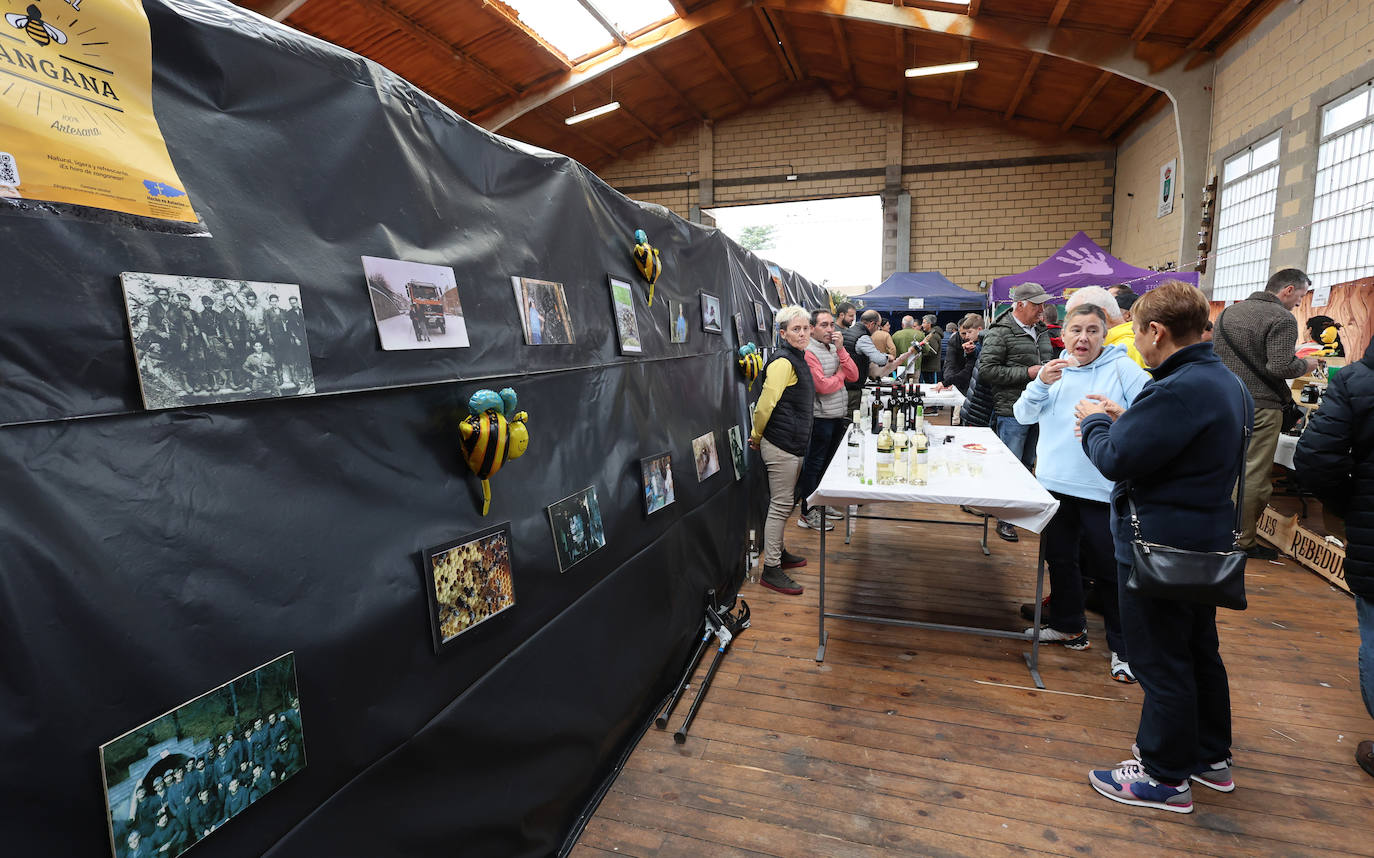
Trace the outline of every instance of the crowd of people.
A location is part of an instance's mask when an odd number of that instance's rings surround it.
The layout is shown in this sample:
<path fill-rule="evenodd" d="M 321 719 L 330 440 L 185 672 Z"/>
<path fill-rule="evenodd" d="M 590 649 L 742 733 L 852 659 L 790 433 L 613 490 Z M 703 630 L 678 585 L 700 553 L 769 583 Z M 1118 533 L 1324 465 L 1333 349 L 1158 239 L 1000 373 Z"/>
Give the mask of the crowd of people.
<path fill-rule="evenodd" d="M 1294 356 L 1299 328 L 1292 313 L 1312 284 L 1302 270 L 1283 269 L 1262 289 L 1223 311 L 1214 323 L 1208 301 L 1198 288 L 1173 280 L 1137 296 L 1128 284 L 1080 289 L 1059 309 L 1042 286 L 1028 283 L 1013 288 L 1010 305 L 991 320 L 969 313 L 943 338 L 933 316 L 904 318 L 900 332 L 886 338 L 881 314 L 842 302 L 834 311 L 784 307 L 775 316 L 781 344 L 766 366 L 749 446 L 761 450 L 770 489 L 760 576 L 761 586 L 792 596 L 804 589 L 789 573 L 808 562 L 784 549 L 785 523 L 801 500 L 801 527 L 831 529 L 822 514 L 805 506 L 836 450 L 867 377 L 918 360 L 922 378 L 955 387 L 967 396 L 961 416 L 966 424 L 987 425 L 1060 504 L 1042 535 L 1051 588 L 1043 606 L 1041 640 L 1074 649 L 1090 648 L 1086 610 L 1102 612 L 1113 680 L 1141 684 L 1145 695 L 1131 761 L 1088 773 L 1092 787 L 1115 802 L 1190 813 L 1192 783 L 1225 793 L 1233 790 L 1229 685 L 1219 648 L 1215 606 L 1147 595 L 1125 586 L 1134 571 L 1133 538 L 1200 553 L 1243 550 L 1249 559 L 1272 559 L 1277 552 L 1256 541 L 1256 526 L 1271 492 L 1270 473 L 1291 379 L 1313 371 L 1315 359 Z M 1374 419 L 1374 350 L 1373 346 L 1362 361 L 1338 373 L 1295 455 L 1298 478 L 1346 520 L 1346 578 L 1356 596 L 1362 694 L 1374 716 Z M 1356 761 L 1374 776 L 1374 742 L 1361 742 Z M 1014 525 L 998 522 L 998 536 L 1017 541 Z M 1035 617 L 1035 603 L 1020 606 L 1024 617 Z"/>
<path fill-rule="evenodd" d="M 112 814 L 113 834 L 118 858 L 171 858 L 205 837 L 304 766 L 299 702 L 293 698 L 287 710 L 256 718 L 240 730 L 225 733 L 204 756 L 188 757 L 162 769 L 156 762 L 151 770 L 151 793 L 144 777 L 135 787 L 126 812 Z"/>

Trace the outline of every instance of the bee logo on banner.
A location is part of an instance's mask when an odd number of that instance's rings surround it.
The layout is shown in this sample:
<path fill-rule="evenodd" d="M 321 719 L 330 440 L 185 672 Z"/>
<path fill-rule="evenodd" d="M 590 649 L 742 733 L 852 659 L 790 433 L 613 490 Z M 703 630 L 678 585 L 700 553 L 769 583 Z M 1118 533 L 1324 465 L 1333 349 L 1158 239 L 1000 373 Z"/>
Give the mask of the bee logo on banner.
<path fill-rule="evenodd" d="M 0 113 L 0 197 L 88 206 L 158 219 L 196 223 L 189 196 L 176 173 L 152 109 L 151 86 L 152 68 L 149 26 L 140 0 L 0 0 L 3 22 L 0 28 Z"/>

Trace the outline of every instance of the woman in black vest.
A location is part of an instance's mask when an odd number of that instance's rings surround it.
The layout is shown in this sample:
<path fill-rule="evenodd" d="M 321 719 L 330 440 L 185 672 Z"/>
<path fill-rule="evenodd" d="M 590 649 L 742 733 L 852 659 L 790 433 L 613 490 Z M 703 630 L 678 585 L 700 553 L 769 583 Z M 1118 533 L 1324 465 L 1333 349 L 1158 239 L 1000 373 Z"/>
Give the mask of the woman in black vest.
<path fill-rule="evenodd" d="M 778 310 L 776 319 L 782 342 L 765 368 L 763 388 L 756 406 L 749 445 L 760 451 L 768 473 L 770 500 L 764 531 L 763 569 L 760 580 L 763 586 L 787 595 L 800 595 L 804 590 L 783 570 L 806 565 L 806 559 L 783 550 L 783 532 L 796 501 L 794 492 L 802 463 L 808 448 L 813 422 L 814 382 L 804 357 L 811 327 L 809 313 L 800 306 L 791 305 Z"/>

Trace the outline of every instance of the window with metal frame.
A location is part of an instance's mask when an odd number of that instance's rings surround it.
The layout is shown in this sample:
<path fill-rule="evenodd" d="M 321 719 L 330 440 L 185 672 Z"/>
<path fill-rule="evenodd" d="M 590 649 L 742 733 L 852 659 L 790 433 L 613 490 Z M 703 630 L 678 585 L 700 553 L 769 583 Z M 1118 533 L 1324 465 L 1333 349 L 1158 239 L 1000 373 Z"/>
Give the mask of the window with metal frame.
<path fill-rule="evenodd" d="M 1268 278 L 1279 174 L 1280 134 L 1275 134 L 1237 153 L 1223 163 L 1219 207 L 1212 300 L 1240 300 L 1263 287 Z"/>
<path fill-rule="evenodd" d="M 1323 111 L 1307 272 L 1316 286 L 1330 286 L 1374 274 L 1374 85 L 1367 83 L 1324 106 Z"/>

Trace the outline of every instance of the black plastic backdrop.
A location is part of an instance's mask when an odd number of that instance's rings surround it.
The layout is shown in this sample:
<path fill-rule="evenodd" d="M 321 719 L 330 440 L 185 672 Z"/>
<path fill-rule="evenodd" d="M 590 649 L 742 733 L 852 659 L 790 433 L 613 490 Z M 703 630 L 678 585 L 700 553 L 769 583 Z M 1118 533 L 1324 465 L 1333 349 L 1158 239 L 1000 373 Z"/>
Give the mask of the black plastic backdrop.
<path fill-rule="evenodd" d="M 7 854 L 107 855 L 98 745 L 288 650 L 295 650 L 309 766 L 194 849 L 198 856 L 544 855 L 554 853 L 674 678 L 698 633 L 703 590 L 739 586 L 748 527 L 759 519 L 766 492 L 757 456 L 745 481 L 734 482 L 725 429 L 746 420 L 747 392 L 734 366 L 735 336 L 691 332 L 688 344 L 668 344 L 668 298 L 686 300 L 695 323 L 698 292 L 713 292 L 754 331 L 751 300 L 780 304 L 762 263 L 718 233 L 624 198 L 570 159 L 496 138 L 458 118 L 375 64 L 210 0 L 150 1 L 156 111 L 175 164 L 212 238 L 166 235 L 94 221 L 0 213 L 5 259 L 0 320 L 0 776 L 0 838 Z M 158 412 L 142 411 L 117 274 L 124 270 L 300 283 L 319 396 Z M 420 551 L 509 519 L 516 606 L 468 632 L 441 657 L 431 647 Z M 472 340 L 470 349 L 381 352 L 359 258 L 365 254 L 453 266 Z M 455 426 L 473 389 L 513 385 L 529 415 L 530 450 L 494 477 L 491 515 L 479 516 L 478 485 L 459 457 Z M 560 575 L 544 507 L 593 484 L 604 516 L 607 547 Z M 524 347 L 510 275 L 565 283 L 576 345 Z M 617 355 L 606 274 L 635 282 L 644 355 Z M 671 450 L 678 502 L 645 517 L 638 459 Z M 629 256 L 634 228 L 645 228 L 665 261 L 652 309 Z M 698 484 L 691 462 L 691 438 L 715 431 L 722 472 Z M 785 271 L 788 293 L 808 305 L 824 299 L 821 290 Z"/>

